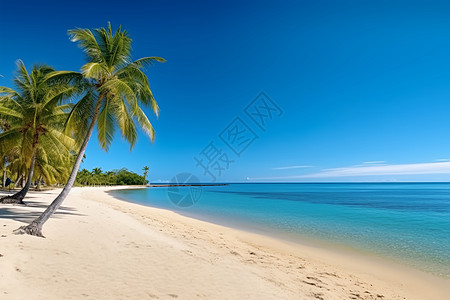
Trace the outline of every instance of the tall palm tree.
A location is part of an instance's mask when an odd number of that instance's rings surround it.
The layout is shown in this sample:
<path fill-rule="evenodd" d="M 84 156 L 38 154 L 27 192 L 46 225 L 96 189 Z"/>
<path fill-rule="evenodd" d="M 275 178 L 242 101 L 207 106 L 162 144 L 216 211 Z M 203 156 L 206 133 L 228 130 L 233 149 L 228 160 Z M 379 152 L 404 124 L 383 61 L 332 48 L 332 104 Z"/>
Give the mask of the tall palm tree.
<path fill-rule="evenodd" d="M 54 75 L 63 76 L 71 72 L 57 72 L 49 66 L 43 65 L 35 65 L 29 74 L 23 62 L 19 60 L 17 63 L 18 69 L 14 82 L 17 87 L 17 91 L 6 87 L 0 87 L 0 111 L 3 120 L 8 121 L 9 127 L 0 134 L 1 153 L 7 153 L 12 150 L 20 148 L 20 160 L 25 169 L 29 169 L 25 186 L 17 194 L 0 199 L 0 203 L 16 203 L 23 204 L 23 199 L 31 186 L 37 153 L 42 137 L 45 136 L 57 147 L 61 145 L 63 138 L 67 143 L 70 138 L 62 133 L 64 120 L 68 118 L 68 111 L 72 106 L 68 104 L 60 105 L 63 100 L 73 95 L 77 89 L 69 85 L 67 81 L 61 81 Z"/>
<path fill-rule="evenodd" d="M 137 138 L 135 120 L 153 142 L 154 136 L 154 130 L 150 122 L 139 104 L 146 105 L 152 108 L 153 112 L 158 116 L 159 108 L 152 94 L 147 76 L 143 73 L 143 68 L 157 62 L 164 62 L 165 60 L 159 57 L 147 57 L 131 61 L 131 41 L 126 31 L 122 31 L 120 27 L 113 33 L 109 22 L 108 27 L 92 30 L 76 28 L 68 32 L 73 42 L 77 42 L 86 55 L 88 62 L 82 66 L 82 73 L 91 88 L 82 99 L 77 102 L 66 123 L 67 130 L 73 133 L 85 129 L 86 133 L 70 176 L 63 190 L 44 212 L 30 224 L 17 229 L 16 233 L 24 233 L 42 237 L 42 226 L 58 208 L 67 196 L 73 185 L 84 154 L 95 125 L 97 125 L 97 137 L 103 150 L 107 150 L 113 138 L 114 130 L 116 126 L 121 130 L 122 135 L 130 144 L 132 150 Z M 89 124 L 88 128 L 80 128 L 84 124 Z"/>
<path fill-rule="evenodd" d="M 146 177 L 149 171 L 149 167 L 148 166 L 144 166 L 143 169 L 144 173 L 143 171 L 144 177 L 144 185 L 146 182 Z"/>

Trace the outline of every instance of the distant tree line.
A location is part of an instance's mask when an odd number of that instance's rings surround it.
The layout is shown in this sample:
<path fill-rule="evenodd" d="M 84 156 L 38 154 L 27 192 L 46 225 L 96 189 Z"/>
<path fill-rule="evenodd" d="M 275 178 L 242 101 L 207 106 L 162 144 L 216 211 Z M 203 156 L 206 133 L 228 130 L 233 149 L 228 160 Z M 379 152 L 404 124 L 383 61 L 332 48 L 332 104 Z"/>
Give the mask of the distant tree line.
<path fill-rule="evenodd" d="M 104 172 L 99 168 L 93 168 L 91 172 L 85 168 L 78 172 L 76 179 L 76 184 L 83 186 L 96 186 L 100 185 L 104 186 L 119 185 L 144 185 L 149 182 L 142 176 L 130 171 L 125 168 L 119 170 L 115 170 Z"/>

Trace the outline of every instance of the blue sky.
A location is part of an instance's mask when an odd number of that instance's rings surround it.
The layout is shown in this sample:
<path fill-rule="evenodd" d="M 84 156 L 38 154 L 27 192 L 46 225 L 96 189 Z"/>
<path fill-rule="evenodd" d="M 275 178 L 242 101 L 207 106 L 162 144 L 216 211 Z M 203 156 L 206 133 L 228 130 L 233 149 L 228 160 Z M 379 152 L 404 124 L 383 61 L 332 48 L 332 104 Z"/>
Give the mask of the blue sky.
<path fill-rule="evenodd" d="M 84 61 L 81 51 L 68 39 L 67 30 L 75 27 L 90 28 L 103 27 L 110 20 L 114 28 L 121 23 L 133 40 L 133 57 L 162 56 L 168 61 L 148 69 L 152 89 L 161 109 L 159 119 L 151 118 L 157 133 L 153 145 L 142 133 L 132 153 L 127 145 L 118 134 L 108 153 L 101 150 L 95 139 L 91 140 L 83 168 L 101 167 L 105 170 L 126 167 L 139 173 L 144 165 L 150 166 L 150 180 L 165 181 L 182 172 L 192 172 L 202 181 L 243 181 L 450 181 L 450 79 L 450 3 L 446 1 L 134 1 L 99 1 L 71 2 L 33 1 L 1 1 L 0 6 L 1 41 L 0 85 L 11 86 L 16 60 L 21 58 L 29 68 L 33 63 L 47 63 L 58 69 L 79 70 Z M 252 113 L 256 106 L 265 121 L 263 128 L 258 126 L 259 116 L 245 113 L 247 105 Z M 204 163 L 208 172 L 196 163 L 195 158 Z M 262 91 L 268 98 L 264 101 L 257 97 Z"/>

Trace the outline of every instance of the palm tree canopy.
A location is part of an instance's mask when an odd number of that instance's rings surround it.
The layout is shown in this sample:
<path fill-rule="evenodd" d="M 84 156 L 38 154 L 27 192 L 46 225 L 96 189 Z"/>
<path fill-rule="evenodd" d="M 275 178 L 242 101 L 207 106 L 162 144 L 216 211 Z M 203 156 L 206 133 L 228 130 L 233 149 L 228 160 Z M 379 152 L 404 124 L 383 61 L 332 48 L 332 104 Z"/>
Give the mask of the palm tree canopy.
<path fill-rule="evenodd" d="M 154 129 L 139 104 L 150 106 L 158 117 L 159 108 L 150 89 L 149 81 L 143 70 L 145 66 L 157 62 L 164 62 L 164 59 L 157 57 L 146 57 L 135 61 L 131 61 L 131 41 L 126 31 L 122 31 L 120 26 L 114 34 L 109 23 L 107 29 L 102 28 L 91 31 L 87 29 L 76 29 L 68 31 L 72 41 L 77 42 L 87 55 L 89 61 L 82 68 L 82 73 L 84 80 L 79 80 L 80 90 L 87 88 L 84 95 L 73 108 L 65 124 L 66 132 L 72 136 L 85 135 L 66 184 L 61 192 L 42 214 L 28 225 L 21 227 L 14 232 L 19 233 L 25 233 L 38 236 L 43 236 L 41 230 L 43 225 L 60 206 L 69 193 L 75 181 L 82 159 L 96 124 L 98 139 L 103 149 L 107 150 L 112 140 L 116 125 L 121 131 L 123 136 L 130 144 L 132 149 L 137 139 L 136 122 L 140 125 L 153 142 L 154 136 Z M 60 73 L 54 76 L 62 80 L 73 75 L 69 73 Z"/>
<path fill-rule="evenodd" d="M 54 69 L 46 65 L 34 65 L 29 74 L 23 62 L 19 60 L 17 64 L 18 68 L 17 74 L 14 80 L 17 90 L 5 87 L 0 87 L 0 112 L 3 131 L 0 135 L 0 152 L 5 155 L 11 155 L 20 156 L 26 165 L 31 156 L 33 142 L 37 143 L 39 139 L 43 137 L 37 147 L 37 153 L 46 161 L 46 157 L 57 152 L 61 154 L 61 149 L 74 149 L 75 145 L 73 139 L 63 134 L 63 126 L 72 105 L 63 103 L 76 93 L 76 88 L 70 85 L 71 78 L 67 77 L 63 80 L 57 76 Z M 71 72 L 65 72 L 66 76 Z"/>
<path fill-rule="evenodd" d="M 97 175 L 101 175 L 102 173 L 102 172 L 101 168 L 93 168 L 92 173 L 92 174 Z"/>
<path fill-rule="evenodd" d="M 85 119 L 92 119 L 98 109 L 97 130 L 97 136 L 101 146 L 104 150 L 108 150 L 114 135 L 115 127 L 119 128 L 124 139 L 128 141 L 132 150 L 137 138 L 136 121 L 153 142 L 154 138 L 154 129 L 148 118 L 140 106 L 142 104 L 151 108 L 157 117 L 159 113 L 159 108 L 153 96 L 147 76 L 143 71 L 145 67 L 157 62 L 164 62 L 164 58 L 156 57 L 147 57 L 131 61 L 131 40 L 126 31 L 119 28 L 113 33 L 109 22 L 107 29 L 101 28 L 93 30 L 76 28 L 68 32 L 72 41 L 77 42 L 86 55 L 89 62 L 82 66 L 82 73 L 93 89 L 87 91 L 84 97 L 76 104 L 69 117 L 66 126 L 67 130 L 72 133 L 80 130 L 80 126 L 88 123 Z"/>

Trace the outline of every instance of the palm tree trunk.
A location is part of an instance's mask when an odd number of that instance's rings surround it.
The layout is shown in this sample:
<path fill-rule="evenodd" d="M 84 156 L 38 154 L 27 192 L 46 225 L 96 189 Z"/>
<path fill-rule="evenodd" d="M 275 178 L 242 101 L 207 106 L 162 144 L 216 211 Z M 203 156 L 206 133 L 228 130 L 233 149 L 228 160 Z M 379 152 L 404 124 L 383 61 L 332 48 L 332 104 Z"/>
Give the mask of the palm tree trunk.
<path fill-rule="evenodd" d="M 41 191 L 41 186 L 42 176 L 39 176 L 37 183 L 36 189 L 37 191 Z"/>
<path fill-rule="evenodd" d="M 18 187 L 19 186 L 19 182 L 23 181 L 22 180 L 23 174 L 20 173 L 20 170 L 17 175 L 17 178 L 15 182 L 14 183 L 14 188 L 16 187 L 16 183 Z"/>
<path fill-rule="evenodd" d="M 32 154 L 30 166 L 28 176 L 26 183 L 22 189 L 14 195 L 5 197 L 0 199 L 0 203 L 7 204 L 26 204 L 22 201 L 29 190 L 29 189 L 31 185 L 34 171 L 36 154 L 36 150 L 39 137 L 36 133 L 33 139 L 32 149 Z"/>
<path fill-rule="evenodd" d="M 26 226 L 22 226 L 14 231 L 14 233 L 19 234 L 27 234 L 40 237 L 44 237 L 42 233 L 42 228 L 44 224 L 59 207 L 68 195 L 74 183 L 86 149 L 96 123 L 103 98 L 101 94 L 97 101 L 92 120 L 86 136 L 81 147 L 76 159 L 71 173 L 69 177 L 68 181 L 59 195 L 55 199 L 47 208 L 43 213 L 30 224 Z"/>
<path fill-rule="evenodd" d="M 3 165 L 3 179 L 2 186 L 4 190 L 6 187 L 6 173 L 7 175 L 6 169 L 7 165 L 7 161 L 6 157 L 5 157 Z"/>

